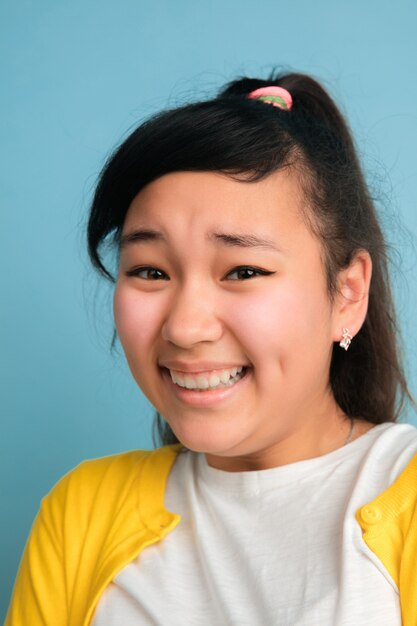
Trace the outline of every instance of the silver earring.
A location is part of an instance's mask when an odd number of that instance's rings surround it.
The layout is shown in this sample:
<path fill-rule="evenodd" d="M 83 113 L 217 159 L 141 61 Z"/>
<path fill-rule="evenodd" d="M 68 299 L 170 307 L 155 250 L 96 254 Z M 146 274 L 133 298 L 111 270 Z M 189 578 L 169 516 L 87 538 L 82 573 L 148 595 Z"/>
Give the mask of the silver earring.
<path fill-rule="evenodd" d="M 342 338 L 339 344 L 341 348 L 345 349 L 345 351 L 347 351 L 350 345 L 352 340 L 352 336 L 350 333 L 348 328 L 343 328 L 342 333 Z"/>

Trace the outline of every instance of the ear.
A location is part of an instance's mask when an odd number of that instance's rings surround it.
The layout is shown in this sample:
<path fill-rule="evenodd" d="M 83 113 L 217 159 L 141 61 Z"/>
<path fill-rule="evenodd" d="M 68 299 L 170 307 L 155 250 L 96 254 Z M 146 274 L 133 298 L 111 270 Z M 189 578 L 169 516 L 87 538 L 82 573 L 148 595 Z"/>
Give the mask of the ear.
<path fill-rule="evenodd" d="M 343 328 L 347 328 L 353 337 L 357 334 L 365 320 L 368 308 L 369 290 L 372 272 L 372 261 L 369 253 L 365 250 L 360 250 L 355 255 L 348 267 L 344 269 L 339 273 L 338 280 L 338 292 L 335 299 L 333 314 L 333 341 L 340 341 L 342 336 Z"/>

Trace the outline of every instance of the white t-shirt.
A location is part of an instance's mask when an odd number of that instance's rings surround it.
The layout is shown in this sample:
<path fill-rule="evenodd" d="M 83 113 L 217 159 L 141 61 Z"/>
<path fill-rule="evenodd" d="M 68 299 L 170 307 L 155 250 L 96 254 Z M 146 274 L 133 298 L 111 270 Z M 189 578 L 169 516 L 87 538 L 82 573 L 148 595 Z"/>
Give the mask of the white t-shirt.
<path fill-rule="evenodd" d="M 417 429 L 406 424 L 383 424 L 375 427 L 350 444 L 323 456 L 267 470 L 231 473 L 210 467 L 202 453 L 184 452 L 179 455 L 169 476 L 165 500 L 166 508 L 183 516 L 180 524 L 162 541 L 147 548 L 118 574 L 101 596 L 92 624 L 96 626 L 171 625 L 226 626 L 401 626 L 398 589 L 386 570 L 362 540 L 360 528 L 355 518 L 356 510 L 373 499 L 395 480 L 417 451 Z"/>

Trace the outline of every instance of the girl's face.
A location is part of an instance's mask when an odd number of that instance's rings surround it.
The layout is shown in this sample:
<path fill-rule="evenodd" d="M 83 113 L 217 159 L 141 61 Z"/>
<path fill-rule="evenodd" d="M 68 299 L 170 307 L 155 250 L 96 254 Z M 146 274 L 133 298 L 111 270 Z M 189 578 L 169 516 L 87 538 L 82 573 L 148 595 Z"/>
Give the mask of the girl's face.
<path fill-rule="evenodd" d="M 343 419 L 329 389 L 329 369 L 333 342 L 340 339 L 342 326 L 338 307 L 331 304 L 328 296 L 320 243 L 301 218 L 304 198 L 296 175 L 288 170 L 279 172 L 255 183 L 240 182 L 217 173 L 183 172 L 165 175 L 144 188 L 131 203 L 124 225 L 120 254 L 120 271 L 115 292 L 115 317 L 117 330 L 134 377 L 146 396 L 167 421 L 180 441 L 189 449 L 205 452 L 211 465 L 230 470 L 273 466 L 326 452 L 327 433 L 342 435 Z"/>

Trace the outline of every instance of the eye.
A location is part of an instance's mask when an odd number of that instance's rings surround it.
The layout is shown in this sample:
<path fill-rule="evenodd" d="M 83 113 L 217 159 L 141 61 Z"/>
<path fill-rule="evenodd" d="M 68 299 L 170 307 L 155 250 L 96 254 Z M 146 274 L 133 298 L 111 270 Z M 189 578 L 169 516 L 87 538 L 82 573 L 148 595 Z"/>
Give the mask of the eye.
<path fill-rule="evenodd" d="M 269 271 L 254 267 L 246 266 L 241 266 L 236 268 L 227 274 L 226 278 L 230 280 L 234 280 L 239 281 L 251 279 L 258 276 L 267 276 L 273 274 L 274 272 Z"/>
<path fill-rule="evenodd" d="M 162 271 L 154 267 L 147 266 L 145 267 L 141 267 L 135 268 L 126 272 L 126 275 L 140 278 L 144 280 L 152 281 L 159 280 L 169 280 L 168 276 Z"/>

